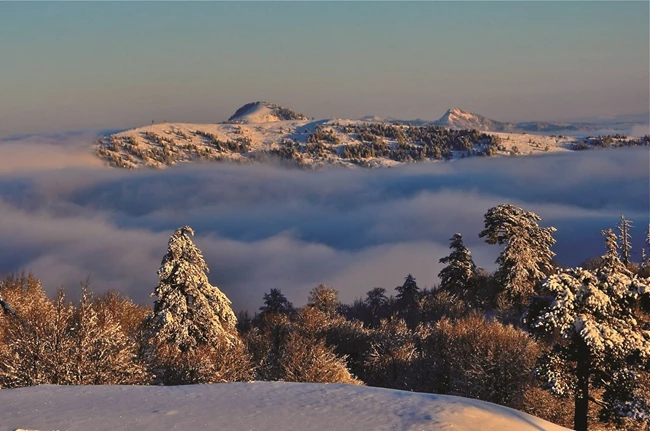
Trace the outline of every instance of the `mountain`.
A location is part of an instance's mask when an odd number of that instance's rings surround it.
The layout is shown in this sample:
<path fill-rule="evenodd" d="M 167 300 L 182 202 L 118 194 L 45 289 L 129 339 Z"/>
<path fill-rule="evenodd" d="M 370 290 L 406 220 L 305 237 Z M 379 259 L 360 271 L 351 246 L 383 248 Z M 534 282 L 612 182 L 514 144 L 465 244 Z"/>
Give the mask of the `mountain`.
<path fill-rule="evenodd" d="M 247 124 L 254 123 L 262 123 L 293 120 L 310 120 L 304 115 L 278 105 L 262 101 L 257 101 L 246 104 L 238 109 L 229 119 L 228 122 L 233 123 Z"/>
<path fill-rule="evenodd" d="M 445 160 L 474 156 L 523 155 L 543 152 L 650 144 L 648 139 L 630 139 L 617 135 L 605 139 L 558 136 L 543 133 L 527 134 L 522 129 L 551 131 L 554 123 L 502 123 L 458 109 L 451 109 L 439 120 L 432 123 L 416 124 L 378 117 L 367 117 L 355 120 L 334 118 L 314 120 L 281 106 L 266 102 L 253 102 L 240 107 L 229 121 L 217 124 L 167 123 L 149 125 L 104 136 L 95 143 L 95 154 L 111 166 L 132 169 L 144 167 L 162 167 L 190 161 L 225 161 L 248 163 L 273 160 L 305 168 L 314 168 L 327 165 L 382 167 L 422 161 Z"/>
<path fill-rule="evenodd" d="M 166 430 L 206 430 L 311 431 L 338 430 L 373 431 L 398 429 L 408 431 L 422 430 L 439 431 L 452 429 L 459 431 L 491 430 L 510 431 L 568 431 L 567 429 L 519 411 L 491 403 L 461 397 L 420 393 L 354 385 L 274 382 L 252 382 L 170 386 L 67 386 L 43 385 L 17 389 L 1 389 L 0 394 L 0 430 L 51 430 L 56 429 L 74 431 L 88 430 L 99 431 L 128 430 L 151 431 Z"/>
<path fill-rule="evenodd" d="M 476 114 L 457 108 L 453 108 L 448 110 L 440 119 L 431 124 L 454 129 L 474 129 L 482 131 L 497 132 L 514 132 L 517 128 L 516 124 L 499 122 L 480 115 Z"/>
<path fill-rule="evenodd" d="M 528 133 L 543 134 L 565 134 L 570 133 L 574 135 L 583 132 L 587 133 L 591 132 L 606 131 L 613 134 L 620 133 L 624 134 L 638 124 L 647 124 L 647 118 L 645 114 L 614 117 L 605 117 L 596 119 L 577 121 L 562 121 L 546 122 L 532 121 L 513 123 L 496 121 L 480 115 L 457 108 L 448 110 L 440 119 L 430 124 L 456 129 L 474 129 L 486 132 Z"/>

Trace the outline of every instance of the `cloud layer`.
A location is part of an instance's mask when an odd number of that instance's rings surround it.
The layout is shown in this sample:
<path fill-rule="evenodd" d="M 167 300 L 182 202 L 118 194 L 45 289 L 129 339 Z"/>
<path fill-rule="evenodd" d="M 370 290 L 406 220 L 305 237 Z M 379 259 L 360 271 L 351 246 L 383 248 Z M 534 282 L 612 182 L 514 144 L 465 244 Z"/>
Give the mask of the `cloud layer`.
<path fill-rule="evenodd" d="M 263 292 L 280 287 L 294 303 L 303 304 L 310 289 L 323 281 L 339 290 L 343 301 L 351 301 L 377 285 L 391 290 L 411 272 L 422 286 L 433 286 L 441 266 L 437 260 L 448 253 L 448 238 L 461 231 L 478 264 L 492 270 L 500 248 L 487 245 L 478 238 L 487 208 L 509 202 L 539 213 L 543 224 L 558 227 L 556 251 L 561 264 L 573 265 L 603 252 L 600 230 L 614 225 L 622 213 L 635 222 L 633 256 L 638 259 L 649 214 L 649 156 L 647 148 L 586 152 L 512 158 L 477 158 L 446 163 L 429 163 L 382 170 L 330 169 L 319 172 L 289 170 L 267 165 L 239 166 L 220 164 L 181 166 L 165 170 L 128 172 L 98 166 L 79 137 L 61 137 L 47 141 L 32 137 L 0 146 L 0 263 L 0 272 L 32 270 L 50 291 L 62 284 L 72 288 L 90 273 L 97 291 L 113 288 L 145 303 L 156 282 L 156 273 L 170 234 L 178 227 L 189 223 L 197 232 L 196 243 L 203 251 L 211 271 L 209 278 L 233 300 L 236 309 L 256 310 L 261 304 Z"/>

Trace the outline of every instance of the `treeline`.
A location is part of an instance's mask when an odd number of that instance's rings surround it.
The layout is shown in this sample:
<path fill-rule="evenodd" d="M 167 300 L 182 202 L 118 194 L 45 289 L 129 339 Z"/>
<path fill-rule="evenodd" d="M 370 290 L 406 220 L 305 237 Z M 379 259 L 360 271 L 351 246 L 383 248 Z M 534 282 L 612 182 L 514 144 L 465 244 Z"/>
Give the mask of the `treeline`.
<path fill-rule="evenodd" d="M 613 135 L 589 136 L 573 144 L 572 149 L 577 150 L 584 150 L 598 148 L 616 148 L 642 146 L 650 146 L 650 134 L 639 138 L 630 138 L 624 135 L 618 134 Z"/>
<path fill-rule="evenodd" d="M 114 292 L 94 297 L 85 281 L 81 286 L 81 301 L 72 304 L 61 289 L 54 299 L 47 298 L 38 280 L 30 276 L 6 276 L 0 284 L 0 386 L 16 387 L 40 384 L 180 384 L 259 380 L 362 384 L 422 392 L 458 395 L 503 404 L 575 429 L 647 429 L 650 392 L 650 263 L 644 249 L 640 262 L 631 259 L 631 222 L 623 217 L 615 230 L 604 230 L 605 253 L 577 268 L 561 268 L 553 261 L 554 228 L 539 226 L 539 216 L 510 204 L 488 209 L 480 238 L 502 247 L 494 274 L 477 267 L 459 232 L 450 238 L 450 254 L 441 258 L 440 285 L 422 290 L 410 273 L 393 294 L 378 286 L 351 304 L 341 304 L 337 291 L 322 284 L 311 290 L 307 305 L 295 308 L 278 287 L 263 295 L 263 305 L 255 315 L 244 312 L 236 318 L 228 298 L 207 280 L 208 269 L 201 252 L 192 241 L 193 231 L 187 226 L 173 232 L 159 270 L 153 308 L 141 306 Z M 650 232 L 646 233 L 646 244 L 650 249 Z"/>

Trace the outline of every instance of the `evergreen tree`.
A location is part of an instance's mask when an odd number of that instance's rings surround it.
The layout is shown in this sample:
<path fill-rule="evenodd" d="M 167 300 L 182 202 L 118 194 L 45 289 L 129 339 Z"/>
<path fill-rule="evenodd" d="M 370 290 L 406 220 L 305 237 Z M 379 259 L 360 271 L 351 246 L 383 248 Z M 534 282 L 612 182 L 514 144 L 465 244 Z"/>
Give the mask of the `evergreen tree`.
<path fill-rule="evenodd" d="M 201 252 L 194 244 L 191 238 L 195 233 L 188 225 L 176 230 L 169 240 L 167 251 L 158 270 L 159 282 L 152 295 L 156 297 L 152 314 L 148 319 L 153 326 L 157 342 L 162 342 L 176 346 L 183 352 L 198 346 L 210 344 L 223 338 L 232 343 L 236 337 L 236 317 L 230 306 L 231 302 L 219 289 L 209 283 L 207 275 L 208 269 Z"/>
<path fill-rule="evenodd" d="M 441 258 L 439 262 L 448 265 L 442 269 L 438 275 L 440 279 L 440 289 L 459 295 L 464 299 L 467 295 L 468 289 L 476 274 L 477 269 L 470 252 L 463 244 L 461 233 L 456 233 L 450 240 L 450 249 L 453 249 L 449 256 Z"/>
<path fill-rule="evenodd" d="M 264 293 L 264 306 L 260 307 L 260 310 L 265 313 L 289 313 L 293 311 L 293 305 L 284 295 L 281 290 L 276 288 L 272 288 L 269 293 Z"/>
<path fill-rule="evenodd" d="M 561 339 L 554 344 L 552 349 L 541 357 L 536 373 L 553 393 L 565 396 L 573 395 L 575 400 L 574 428 L 579 431 L 587 430 L 588 402 L 593 399 L 601 408 L 600 417 L 605 420 L 620 416 L 648 420 L 650 412 L 648 400 L 638 393 L 638 372 L 650 359 L 650 333 L 636 314 L 638 301 L 642 295 L 650 294 L 650 280 L 638 278 L 627 269 L 616 254 L 616 235 L 610 230 L 602 231 L 606 238 L 607 253 L 601 258 L 601 266 L 593 271 L 578 268 L 563 270 L 545 280 L 543 287 L 552 296 L 547 306 L 530 315 L 531 329 L 541 334 L 561 334 Z M 603 390 L 602 400 L 595 400 L 590 394 L 590 388 L 598 388 Z"/>
<path fill-rule="evenodd" d="M 495 277 L 508 297 L 523 302 L 534 290 L 536 283 L 545 278 L 552 270 L 552 260 L 555 255 L 550 249 L 556 242 L 552 235 L 557 230 L 553 227 L 542 228 L 537 224 L 541 219 L 537 214 L 509 204 L 505 204 L 489 209 L 485 216 L 485 229 L 479 234 L 481 238 L 485 237 L 488 244 L 506 245 L 495 262 L 500 266 L 495 273 Z"/>
<path fill-rule="evenodd" d="M 167 252 L 158 271 L 159 282 L 152 295 L 157 297 L 152 314 L 145 321 L 148 330 L 145 355 L 158 381 L 168 384 L 201 383 L 247 379 L 247 359 L 236 329 L 236 317 L 230 306 L 231 302 L 219 289 L 209 283 L 207 275 L 208 269 L 201 252 L 190 239 L 195 234 L 189 225 L 176 230 L 169 240 Z"/>
<path fill-rule="evenodd" d="M 632 248 L 630 230 L 633 226 L 632 221 L 625 219 L 624 215 L 621 215 L 620 221 L 617 227 L 620 233 L 619 237 L 621 242 L 620 244 L 621 250 L 621 260 L 624 265 L 628 265 L 630 262 L 630 253 Z"/>
<path fill-rule="evenodd" d="M 417 285 L 416 280 L 411 274 L 408 274 L 402 286 L 398 286 L 394 289 L 398 292 L 397 299 L 403 301 L 410 301 L 414 300 L 420 289 Z"/>

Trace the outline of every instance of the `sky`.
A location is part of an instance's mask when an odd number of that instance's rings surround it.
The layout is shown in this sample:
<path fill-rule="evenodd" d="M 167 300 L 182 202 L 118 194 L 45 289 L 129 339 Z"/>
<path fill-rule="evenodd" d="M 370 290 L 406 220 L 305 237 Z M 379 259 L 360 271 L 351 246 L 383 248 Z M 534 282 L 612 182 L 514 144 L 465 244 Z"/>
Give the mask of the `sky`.
<path fill-rule="evenodd" d="M 215 122 L 226 120 L 240 105 L 257 100 L 274 102 L 314 117 L 361 117 L 367 115 L 391 116 L 406 119 L 438 119 L 448 108 L 459 107 L 502 121 L 551 120 L 645 113 L 649 111 L 650 75 L 649 2 L 143 2 L 66 2 L 48 3 L 0 2 L 0 136 L 70 130 L 128 128 L 160 121 Z"/>

